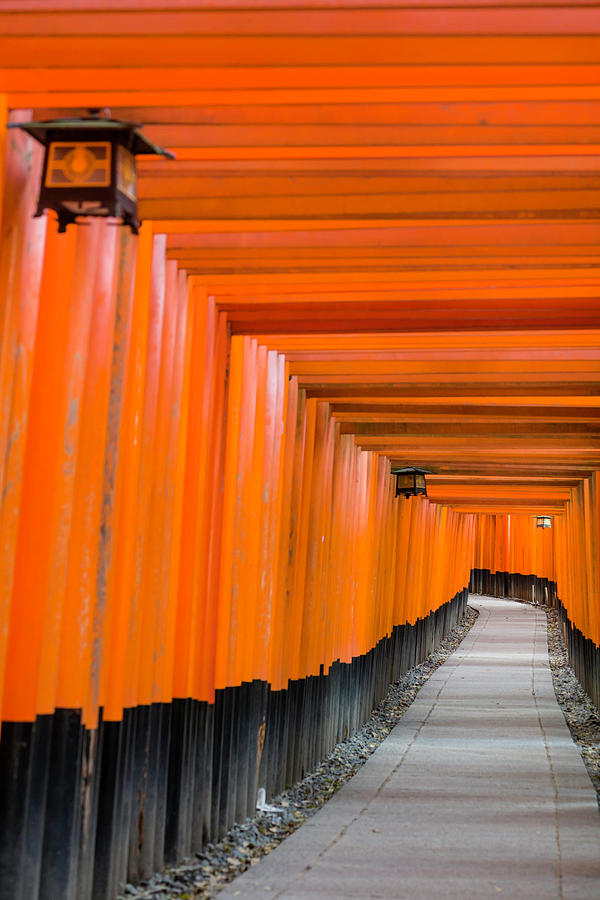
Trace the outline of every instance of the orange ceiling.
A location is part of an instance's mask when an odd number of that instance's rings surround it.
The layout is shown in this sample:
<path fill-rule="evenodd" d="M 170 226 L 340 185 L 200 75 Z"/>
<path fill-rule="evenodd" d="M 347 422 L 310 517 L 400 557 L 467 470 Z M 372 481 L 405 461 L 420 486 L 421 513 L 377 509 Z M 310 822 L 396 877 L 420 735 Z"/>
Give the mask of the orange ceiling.
<path fill-rule="evenodd" d="M 39 119 L 109 106 L 114 116 L 144 122 L 147 136 L 177 153 L 177 162 L 154 159 L 140 161 L 140 211 L 167 239 L 168 253 L 226 309 L 233 332 L 250 334 L 286 354 L 290 369 L 311 396 L 330 403 L 331 413 L 359 444 L 397 462 L 422 464 L 437 472 L 429 480 L 431 498 L 463 509 L 561 513 L 574 485 L 600 464 L 600 6 L 596 3 L 499 2 L 487 5 L 475 0 L 378 1 L 208 0 L 0 0 L 0 86 L 13 110 L 30 108 Z"/>

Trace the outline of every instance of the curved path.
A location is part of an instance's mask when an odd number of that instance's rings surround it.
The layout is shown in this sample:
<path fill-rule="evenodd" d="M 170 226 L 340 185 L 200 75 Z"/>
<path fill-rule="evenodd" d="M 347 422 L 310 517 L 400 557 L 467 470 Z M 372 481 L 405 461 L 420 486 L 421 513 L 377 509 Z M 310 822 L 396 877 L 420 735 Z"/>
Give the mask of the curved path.
<path fill-rule="evenodd" d="M 326 898 L 458 898 L 600 898 L 600 817 L 593 787 L 555 699 L 548 662 L 545 614 L 523 604 L 476 595 L 469 602 L 481 611 L 479 619 L 452 657 L 432 675 L 398 725 L 358 773 L 325 806 L 273 852 L 226 888 L 219 898 L 281 897 L 290 900 Z"/>

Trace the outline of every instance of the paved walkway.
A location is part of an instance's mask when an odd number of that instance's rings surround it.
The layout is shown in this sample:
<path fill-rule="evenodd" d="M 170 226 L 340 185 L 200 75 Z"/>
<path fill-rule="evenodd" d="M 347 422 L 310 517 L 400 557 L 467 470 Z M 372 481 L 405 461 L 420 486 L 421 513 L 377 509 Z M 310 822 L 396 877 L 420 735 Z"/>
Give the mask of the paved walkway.
<path fill-rule="evenodd" d="M 526 605 L 474 595 L 469 602 L 481 611 L 478 621 L 452 657 L 433 674 L 399 724 L 358 773 L 325 806 L 273 852 L 230 885 L 218 898 L 284 897 L 288 900 L 362 898 L 458 898 L 600 898 L 600 818 L 594 790 L 556 702 L 548 664 L 545 615 Z"/>

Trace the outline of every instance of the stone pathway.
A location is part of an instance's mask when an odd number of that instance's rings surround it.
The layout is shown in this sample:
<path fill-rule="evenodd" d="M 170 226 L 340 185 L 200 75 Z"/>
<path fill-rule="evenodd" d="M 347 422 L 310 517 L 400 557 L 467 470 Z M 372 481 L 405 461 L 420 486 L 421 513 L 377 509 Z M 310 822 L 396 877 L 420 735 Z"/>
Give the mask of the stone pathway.
<path fill-rule="evenodd" d="M 289 900 L 361 898 L 486 898 L 501 895 L 512 898 L 600 898 L 600 819 L 595 793 L 555 698 L 548 664 L 545 614 L 525 605 L 479 596 L 469 602 L 480 610 L 479 620 L 450 659 L 433 674 L 399 724 L 359 772 L 327 805 L 275 850 L 228 886 L 219 898 L 285 897 Z"/>

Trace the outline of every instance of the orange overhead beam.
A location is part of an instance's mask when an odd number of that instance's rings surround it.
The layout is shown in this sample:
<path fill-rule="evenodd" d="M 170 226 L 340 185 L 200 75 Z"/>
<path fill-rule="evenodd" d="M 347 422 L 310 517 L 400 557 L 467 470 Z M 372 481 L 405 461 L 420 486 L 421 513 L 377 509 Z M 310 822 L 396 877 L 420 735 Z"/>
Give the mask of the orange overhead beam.
<path fill-rule="evenodd" d="M 138 118 L 155 128 L 164 129 L 164 134 L 182 134 L 187 138 L 196 134 L 233 133 L 236 144 L 245 136 L 247 126 L 256 127 L 257 133 L 267 135 L 274 125 L 281 126 L 280 138 L 288 138 L 287 126 L 325 126 L 333 137 L 341 127 L 358 128 L 356 134 L 367 137 L 372 133 L 363 126 L 379 126 L 385 129 L 395 126 L 404 126 L 402 132 L 393 132 L 405 145 L 407 134 L 428 135 L 419 129 L 446 128 L 442 134 L 444 144 L 452 143 L 453 128 L 476 127 L 482 143 L 489 143 L 484 134 L 495 134 L 495 128 L 526 128 L 518 144 L 528 144 L 532 128 L 546 127 L 572 129 L 573 144 L 590 143 L 588 127 L 597 128 L 600 99 L 536 100 L 512 100 L 506 97 L 500 103 L 492 99 L 478 101 L 471 96 L 462 101 L 453 91 L 451 103 L 438 98 L 424 102 L 418 96 L 404 101 L 399 91 L 388 100 L 385 90 L 358 91 L 349 89 L 338 94 L 338 102 L 319 91 L 306 91 L 297 97 L 294 91 L 279 89 L 256 94 L 256 102 L 252 102 L 253 94 L 247 90 L 215 91 L 200 95 L 198 104 L 192 103 L 193 93 L 188 93 L 182 106 L 174 105 L 173 98 L 165 91 L 165 103 L 118 105 L 121 118 Z M 58 104 L 47 111 L 52 115 L 61 109 Z M 192 127 L 185 133 L 180 130 L 181 124 Z M 304 98 L 304 103 L 298 103 L 299 96 Z"/>
<path fill-rule="evenodd" d="M 262 66 L 303 65 L 308 58 L 314 66 L 331 66 L 350 65 L 359 58 L 363 65 L 392 66 L 401 58 L 404 65 L 533 65 L 595 65 L 600 57 L 600 38 L 597 34 L 547 35 L 542 41 L 535 32 L 530 35 L 427 35 L 403 36 L 370 34 L 367 23 L 371 13 L 371 9 L 361 21 L 362 30 L 358 36 L 314 35 L 261 35 L 260 41 L 254 36 L 192 35 L 179 33 L 166 39 L 160 34 L 147 36 L 129 35 L 91 36 L 88 29 L 85 34 L 43 37 L 12 35 L 0 38 L 0 57 L 5 68 L 44 67 L 62 66 L 67 58 L 73 68 L 94 68 L 119 66 L 125 59 L 129 67 L 194 66 L 200 58 L 205 66 L 226 66 L 233 60 L 240 66 Z"/>
<path fill-rule="evenodd" d="M 466 36 L 508 35 L 579 36 L 600 31 L 600 13 L 592 6 L 574 6 L 568 3 L 555 3 L 550 17 L 546 7 L 479 7 L 462 3 L 462 8 L 446 8 L 443 15 L 433 17 L 427 9 L 408 8 L 408 4 L 396 3 L 386 10 L 385 4 L 374 8 L 345 8 L 343 3 L 331 10 L 314 8 L 312 4 L 300 2 L 293 8 L 252 9 L 218 8 L 218 3 L 207 9 L 187 9 L 154 10 L 145 6 L 143 23 L 144 36 L 159 35 L 172 39 L 191 34 L 201 37 L 242 34 L 261 37 L 290 35 L 320 37 L 327 32 L 337 35 L 372 36 L 379 39 L 383 35 L 455 35 L 464 41 Z M 75 35 L 86 37 L 91 31 L 104 38 L 127 35 L 140 39 L 140 14 L 126 5 L 120 10 L 107 10 L 97 6 L 82 11 L 69 9 L 45 12 L 42 4 L 35 13 L 15 11 L 2 22 L 4 33 L 11 36 L 23 35 L 58 38 Z"/>
<path fill-rule="evenodd" d="M 445 98 L 444 91 L 469 90 L 476 91 L 475 100 L 487 96 L 487 91 L 499 90 L 506 93 L 490 99 L 505 100 L 507 92 L 537 87 L 553 91 L 552 98 L 564 87 L 584 92 L 600 85 L 600 63 L 549 64 L 496 65 L 491 61 L 470 65 L 464 60 L 444 66 L 422 60 L 416 65 L 393 63 L 368 66 L 354 62 L 343 66 L 320 66 L 310 59 L 310 64 L 266 66 L 262 63 L 252 67 L 234 64 L 233 56 L 224 66 L 216 67 L 196 60 L 190 65 L 162 66 L 154 60 L 143 66 L 135 65 L 126 57 L 113 67 L 106 60 L 99 66 L 84 64 L 79 66 L 70 59 L 61 59 L 60 64 L 49 69 L 38 64 L 28 65 L 22 60 L 20 66 L 8 66 L 3 60 L 0 69 L 0 84 L 8 93 L 28 91 L 51 93 L 56 91 L 91 90 L 104 93 L 112 91 L 218 91 L 222 102 L 227 102 L 227 92 L 243 90 L 279 91 L 288 89 L 335 90 L 377 89 L 410 91 L 426 89 L 430 99 Z"/>
<path fill-rule="evenodd" d="M 46 84 L 32 86 L 30 70 L 0 70 L 0 75 L 10 92 L 11 106 L 55 107 L 86 106 L 100 98 L 112 107 L 146 109 L 152 118 L 167 115 L 177 115 L 178 108 L 185 109 L 184 115 L 198 115 L 199 108 L 240 106 L 244 107 L 294 105 L 301 114 L 301 107 L 321 104 L 360 104 L 366 112 L 370 104 L 403 104 L 480 103 L 490 107 L 502 103 L 536 104 L 550 102 L 554 104 L 576 101 L 584 106 L 600 99 L 600 87 L 593 83 L 571 83 L 568 77 L 557 85 L 528 84 L 526 71 L 523 82 L 514 85 L 509 77 L 500 85 L 469 84 L 466 77 L 463 84 L 448 87 L 440 78 L 437 86 L 411 85 L 411 76 L 408 72 L 404 84 L 398 87 L 380 86 L 350 86 L 353 80 L 360 82 L 353 69 L 348 70 L 349 76 L 345 86 L 316 87 L 310 74 L 303 78 L 300 69 L 295 82 L 286 87 L 290 80 L 289 69 L 280 69 L 281 79 L 277 81 L 270 70 L 250 69 L 248 82 L 258 84 L 252 89 L 227 69 L 201 76 L 199 69 L 192 69 L 186 84 L 178 70 L 145 70 L 146 80 L 139 74 L 140 70 L 125 70 L 125 77 L 111 88 L 96 85 L 95 70 L 79 70 L 81 79 L 67 78 L 63 70 L 53 69 Z M 232 89 L 228 91 L 219 88 L 221 73 Z M 107 82 L 114 82 L 113 71 L 107 69 Z M 472 67 L 471 75 L 475 80 L 481 71 Z M 366 83 L 371 84 L 375 80 L 367 75 Z M 148 82 L 157 85 L 153 88 L 147 87 Z"/>
<path fill-rule="evenodd" d="M 187 231 L 182 226 L 168 234 L 168 248 L 204 247 L 211 250 L 223 247 L 248 248 L 260 251 L 278 247 L 321 248 L 325 251 L 331 248 L 336 254 L 340 249 L 361 247 L 378 248 L 399 248 L 407 252 L 447 255 L 464 252 L 468 249 L 496 248 L 496 252 L 513 254 L 517 249 L 535 253 L 538 247 L 555 247 L 561 251 L 565 247 L 581 248 L 588 252 L 600 243 L 600 221 L 540 222 L 515 221 L 489 222 L 462 222 L 442 223 L 430 220 L 418 223 L 408 219 L 400 222 L 359 223 L 340 222 L 331 228 L 326 221 L 309 225 L 286 222 L 282 229 L 270 230 L 264 227 L 251 230 L 228 231 L 222 226 L 217 232 L 197 233 L 192 224 Z"/>

